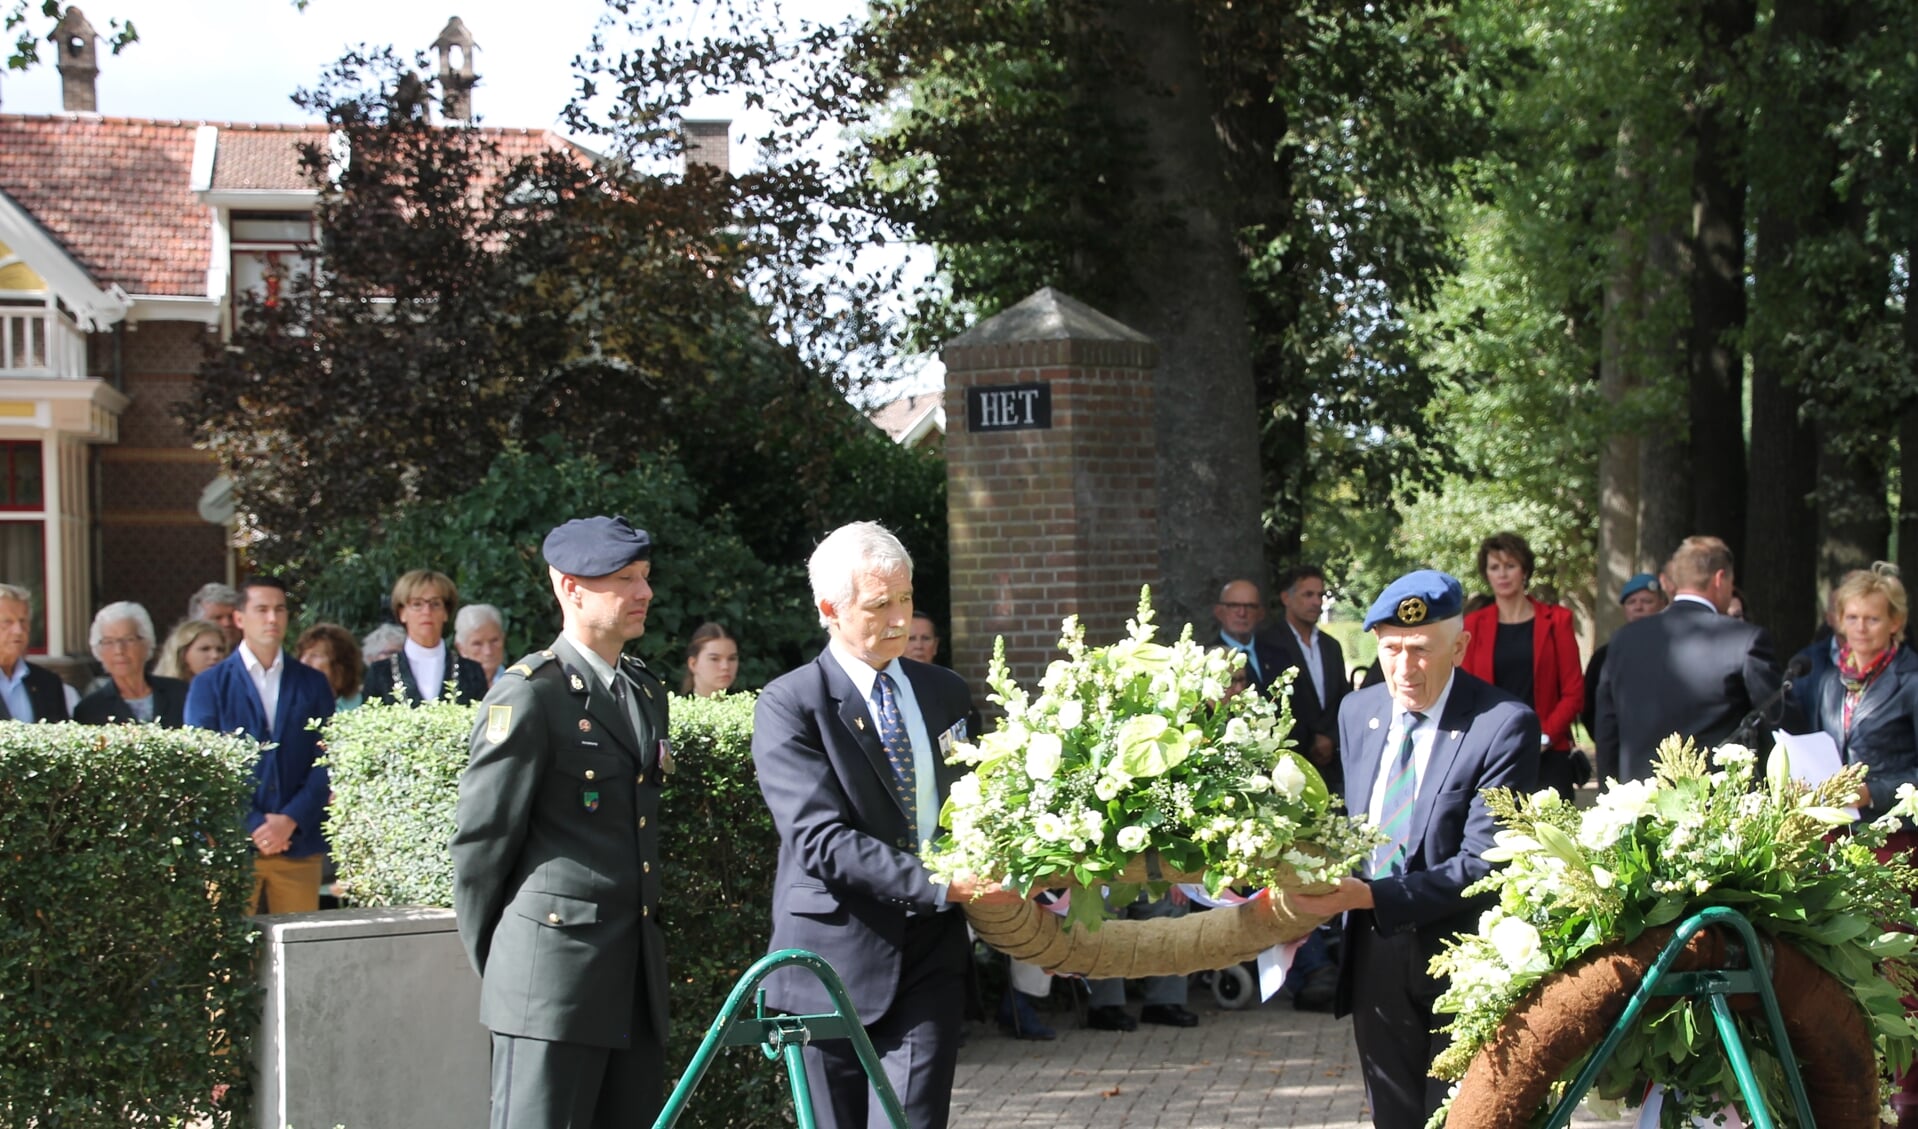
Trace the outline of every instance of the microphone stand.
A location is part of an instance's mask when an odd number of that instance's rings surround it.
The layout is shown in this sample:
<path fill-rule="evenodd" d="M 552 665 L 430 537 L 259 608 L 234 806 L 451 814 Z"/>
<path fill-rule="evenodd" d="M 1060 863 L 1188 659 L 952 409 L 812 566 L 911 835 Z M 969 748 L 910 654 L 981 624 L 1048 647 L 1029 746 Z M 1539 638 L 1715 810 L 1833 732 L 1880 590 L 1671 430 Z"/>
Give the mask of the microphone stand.
<path fill-rule="evenodd" d="M 1792 689 L 1796 678 L 1803 675 L 1795 675 L 1788 667 L 1777 690 L 1764 701 L 1747 714 L 1727 738 L 1725 743 L 1736 744 L 1755 749 L 1766 724 L 1766 716 L 1774 706 L 1780 707 L 1779 722 L 1783 720 L 1783 702 Z"/>

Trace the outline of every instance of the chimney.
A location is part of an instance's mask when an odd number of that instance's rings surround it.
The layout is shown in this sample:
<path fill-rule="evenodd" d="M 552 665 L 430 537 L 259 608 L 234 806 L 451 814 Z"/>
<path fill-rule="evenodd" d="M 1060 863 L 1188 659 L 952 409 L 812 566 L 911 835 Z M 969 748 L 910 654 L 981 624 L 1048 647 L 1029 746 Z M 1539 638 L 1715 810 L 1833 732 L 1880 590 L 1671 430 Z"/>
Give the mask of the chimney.
<path fill-rule="evenodd" d="M 77 7 L 69 7 L 49 38 L 55 43 L 58 57 L 57 68 L 62 78 L 63 108 L 66 112 L 83 113 L 97 113 L 95 82 L 98 72 L 96 57 L 97 34 Z"/>
<path fill-rule="evenodd" d="M 474 53 L 478 46 L 460 18 L 453 16 L 432 45 L 438 52 L 443 117 L 450 122 L 471 122 L 473 118 L 471 91 L 479 79 L 474 70 Z M 457 68 L 451 57 L 456 48 L 459 55 Z"/>
<path fill-rule="evenodd" d="M 707 165 L 723 176 L 730 173 L 730 161 L 729 120 L 688 120 L 683 122 L 684 132 L 685 159 L 688 169 L 695 165 Z"/>

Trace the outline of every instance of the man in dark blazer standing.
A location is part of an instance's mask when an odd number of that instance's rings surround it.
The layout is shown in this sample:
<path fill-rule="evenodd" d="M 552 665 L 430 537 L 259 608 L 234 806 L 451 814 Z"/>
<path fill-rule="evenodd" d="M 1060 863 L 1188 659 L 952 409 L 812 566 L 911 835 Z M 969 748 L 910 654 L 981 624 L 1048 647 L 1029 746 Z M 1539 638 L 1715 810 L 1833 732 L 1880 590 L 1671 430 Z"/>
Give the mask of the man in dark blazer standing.
<path fill-rule="evenodd" d="M 255 788 L 246 824 L 254 849 L 254 884 L 248 913 L 264 908 L 273 913 L 317 911 L 325 847 L 321 820 L 331 792 L 327 770 L 314 762 L 320 754 L 319 737 L 309 723 L 332 717 L 336 700 L 326 676 L 294 660 L 281 646 L 291 617 L 285 582 L 275 577 L 254 576 L 242 582 L 235 616 L 243 638 L 232 654 L 192 680 L 187 691 L 185 725 L 231 734 L 237 732 L 266 744 L 254 766 Z"/>
<path fill-rule="evenodd" d="M 445 635 L 445 627 L 459 608 L 458 591 L 451 578 L 430 569 L 413 569 L 399 578 L 391 594 L 392 612 L 407 633 L 400 650 L 368 667 L 363 690 L 366 702 L 394 699 L 397 688 L 399 699 L 414 705 L 447 697 L 447 683 L 453 684 L 450 700 L 456 703 L 476 702 L 484 698 L 489 687 L 484 669 L 476 662 L 460 656 Z"/>
<path fill-rule="evenodd" d="M 58 675 L 27 660 L 32 624 L 32 596 L 28 590 L 9 584 L 0 584 L 0 719 L 28 722 L 59 722 L 69 720 L 72 707 L 77 703 L 77 696 Z"/>
<path fill-rule="evenodd" d="M 1676 733 L 1709 747 L 1728 739 L 1755 705 L 1770 703 L 1781 681 L 1768 631 L 1725 614 L 1736 582 L 1731 550 L 1717 537 L 1695 536 L 1684 541 L 1666 566 L 1676 590 L 1665 612 L 1625 624 L 1612 636 L 1596 695 L 1596 767 L 1601 779 L 1640 780 L 1653 776 L 1656 745 Z"/>
<path fill-rule="evenodd" d="M 816 660 L 774 680 L 757 699 L 752 745 L 758 779 L 781 840 L 773 896 L 771 949 L 798 948 L 821 954 L 837 971 L 914 1129 L 940 1129 L 947 1124 L 963 1009 L 969 946 L 965 919 L 953 903 L 1018 896 L 963 876 L 944 888 L 933 883 L 917 852 L 936 832 L 938 813 L 959 770 L 944 762 L 953 742 L 965 739 L 971 696 L 962 678 L 947 669 L 903 659 L 912 611 L 912 563 L 903 546 L 884 527 L 863 521 L 842 527 L 823 539 L 808 562 L 813 598 L 830 641 Z M 819 1125 L 846 1129 L 886 1123 L 849 1040 L 829 1040 L 806 1047 L 806 1069 Z M 769 1006 L 794 1014 L 826 1012 L 834 1005 L 812 974 L 787 968 L 767 980 Z"/>
<path fill-rule="evenodd" d="M 1318 629 L 1327 588 L 1324 573 L 1318 566 L 1306 564 L 1293 567 L 1284 576 L 1279 598 L 1285 613 L 1269 637 L 1279 656 L 1280 672 L 1297 668 L 1290 699 L 1295 723 L 1291 735 L 1298 747 L 1319 769 L 1331 791 L 1342 791 L 1342 774 L 1338 753 L 1338 711 L 1351 688 L 1339 640 Z"/>
<path fill-rule="evenodd" d="M 1252 580 L 1241 578 L 1230 581 L 1223 586 L 1212 611 L 1218 630 L 1217 646 L 1245 655 L 1248 683 L 1260 693 L 1266 693 L 1284 670 L 1283 658 L 1275 643 L 1258 632 L 1259 625 L 1265 620 L 1266 610 L 1260 587 Z"/>
<path fill-rule="evenodd" d="M 1456 668 L 1465 651 L 1460 582 L 1446 573 L 1421 569 L 1390 584 L 1369 610 L 1364 627 L 1377 635 L 1385 682 L 1352 693 L 1340 709 L 1340 732 L 1348 811 L 1366 816 L 1388 836 L 1360 877 L 1346 877 L 1335 891 L 1320 895 L 1288 895 L 1298 910 L 1345 917 L 1337 1014 L 1350 1014 L 1377 1129 L 1420 1129 L 1443 1099 L 1448 1085 L 1428 1075 L 1431 1061 L 1450 1039 L 1438 1033 L 1433 1007 L 1445 984 L 1428 972 L 1428 963 L 1450 935 L 1473 930 L 1492 897 L 1465 898 L 1462 891 L 1490 871 L 1482 853 L 1492 845 L 1496 825 L 1481 796 L 1487 788 L 1509 788 L 1528 793 L 1535 787 L 1540 730 L 1535 712 L 1513 697 Z"/>
<path fill-rule="evenodd" d="M 564 623 L 555 642 L 503 671 L 477 713 L 469 764 L 460 782 L 453 852 L 455 910 L 463 944 L 482 979 L 480 1019 L 492 1032 L 492 1129 L 603 1129 L 651 1124 L 663 1105 L 668 981 L 658 911 L 661 893 L 658 814 L 664 776 L 671 771 L 665 689 L 637 660 L 621 656 L 625 643 L 643 634 L 650 605 L 651 537 L 616 516 L 569 521 L 549 533 L 542 548 Z"/>

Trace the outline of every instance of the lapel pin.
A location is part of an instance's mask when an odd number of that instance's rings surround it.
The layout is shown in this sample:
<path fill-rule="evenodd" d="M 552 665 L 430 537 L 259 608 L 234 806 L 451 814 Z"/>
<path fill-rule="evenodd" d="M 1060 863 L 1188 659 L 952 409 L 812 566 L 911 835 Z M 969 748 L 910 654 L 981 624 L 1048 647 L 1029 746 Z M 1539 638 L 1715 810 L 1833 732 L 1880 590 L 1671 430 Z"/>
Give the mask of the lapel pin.
<path fill-rule="evenodd" d="M 1378 729 L 1380 725 L 1380 721 L 1376 718 L 1369 719 L 1368 728 L 1374 730 Z"/>
<path fill-rule="evenodd" d="M 582 678 L 577 675 L 573 675 L 570 682 L 571 688 L 575 691 L 581 691 L 585 689 L 585 685 Z"/>
<path fill-rule="evenodd" d="M 578 727 L 581 732 L 590 732 L 592 728 L 592 724 L 590 720 L 581 717 L 578 723 Z"/>
<path fill-rule="evenodd" d="M 855 725 L 862 733 L 866 727 L 864 717 L 855 717 Z"/>
<path fill-rule="evenodd" d="M 641 683 L 641 688 L 646 697 L 650 700 L 654 697 L 649 685 Z"/>

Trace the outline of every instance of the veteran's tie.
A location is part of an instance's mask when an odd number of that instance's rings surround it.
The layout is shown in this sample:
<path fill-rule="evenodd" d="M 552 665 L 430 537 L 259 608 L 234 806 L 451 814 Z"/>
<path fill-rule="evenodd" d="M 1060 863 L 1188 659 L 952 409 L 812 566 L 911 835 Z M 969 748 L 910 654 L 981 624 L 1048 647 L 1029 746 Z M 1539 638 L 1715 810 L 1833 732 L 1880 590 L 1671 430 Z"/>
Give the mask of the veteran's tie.
<path fill-rule="evenodd" d="M 912 829 L 913 845 L 907 848 L 916 852 L 918 828 L 916 774 L 913 750 L 897 700 L 895 686 L 890 676 L 881 670 L 875 680 L 873 694 L 875 717 L 882 746 L 894 771 L 896 793 L 906 814 L 908 827 Z"/>
<path fill-rule="evenodd" d="M 1417 778 L 1414 733 L 1425 717 L 1423 713 L 1411 712 L 1405 716 L 1401 738 L 1388 775 L 1381 806 L 1380 828 L 1388 840 L 1375 849 L 1371 876 L 1377 878 L 1404 871 L 1410 843 L 1412 817 L 1417 795 Z"/>

